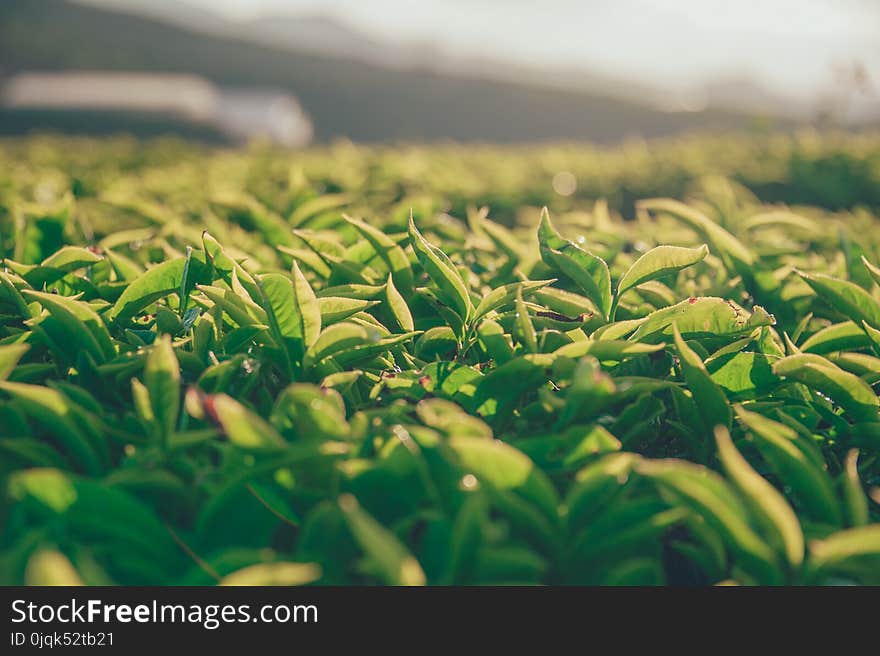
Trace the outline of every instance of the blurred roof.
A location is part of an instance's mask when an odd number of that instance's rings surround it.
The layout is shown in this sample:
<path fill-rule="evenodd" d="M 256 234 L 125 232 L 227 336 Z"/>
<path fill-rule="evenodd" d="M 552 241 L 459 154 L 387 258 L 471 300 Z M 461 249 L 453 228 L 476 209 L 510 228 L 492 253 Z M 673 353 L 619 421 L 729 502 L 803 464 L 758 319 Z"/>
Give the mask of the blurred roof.
<path fill-rule="evenodd" d="M 0 97 L 6 107 L 16 109 L 91 111 L 114 111 L 169 114 L 191 121 L 211 123 L 233 138 L 243 140 L 257 136 L 263 136 L 288 146 L 306 145 L 312 139 L 312 123 L 294 97 L 286 92 L 274 89 L 248 89 L 222 88 L 197 75 L 156 73 L 129 73 L 94 71 L 74 72 L 26 72 L 15 75 L 3 85 Z"/>
<path fill-rule="evenodd" d="M 101 72 L 24 73 L 14 76 L 3 88 L 3 101 L 7 106 L 20 108 L 29 107 L 81 109 L 112 109 L 179 113 L 189 118 L 207 120 L 213 116 L 218 100 L 218 92 L 214 85 L 198 76 L 192 75 Z"/>

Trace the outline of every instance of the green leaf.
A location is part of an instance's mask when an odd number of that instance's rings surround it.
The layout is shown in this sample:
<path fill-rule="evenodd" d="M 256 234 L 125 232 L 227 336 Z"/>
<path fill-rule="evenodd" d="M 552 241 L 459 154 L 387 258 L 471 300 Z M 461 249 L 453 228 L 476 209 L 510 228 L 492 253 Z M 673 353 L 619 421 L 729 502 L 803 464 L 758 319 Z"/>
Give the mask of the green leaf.
<path fill-rule="evenodd" d="M 495 360 L 498 365 L 502 364 L 513 358 L 513 350 L 501 325 L 494 321 L 488 320 L 483 320 L 477 327 L 478 342 L 483 352 L 490 358 Z M 423 340 L 431 331 L 437 329 L 431 329 L 422 336 Z"/>
<path fill-rule="evenodd" d="M 450 436 L 448 445 L 459 459 L 461 467 L 476 476 L 477 480 L 498 490 L 511 491 L 534 505 L 549 517 L 556 517 L 559 502 L 558 495 L 547 477 L 534 464 L 527 456 L 512 446 L 498 440 L 488 440 L 482 437 Z"/>
<path fill-rule="evenodd" d="M 601 361 L 620 361 L 657 352 L 665 348 L 665 343 L 653 344 L 646 344 L 622 340 L 606 339 L 590 339 L 583 341 L 579 341 L 560 347 L 553 353 L 559 357 L 578 358 L 587 355 L 592 355 Z"/>
<path fill-rule="evenodd" d="M 876 349 L 880 350 L 880 329 L 874 328 L 867 324 L 867 322 L 862 322 L 861 326 L 864 330 L 870 341 Z"/>
<path fill-rule="evenodd" d="M 74 246 L 65 246 L 56 251 L 42 261 L 39 267 L 51 268 L 61 270 L 66 272 L 75 270 L 101 261 L 101 257 L 88 249 Z"/>
<path fill-rule="evenodd" d="M 766 212 L 762 212 L 750 217 L 742 225 L 747 230 L 758 230 L 764 228 L 779 228 L 786 231 L 798 231 L 808 237 L 820 237 L 823 231 L 820 225 L 810 219 L 790 211 L 771 210 Z"/>
<path fill-rule="evenodd" d="M 583 526 L 590 517 L 602 509 L 620 490 L 628 481 L 631 474 L 640 458 L 637 454 L 624 452 L 606 455 L 594 463 L 587 465 L 578 472 L 565 500 L 565 515 L 570 532 Z"/>
<path fill-rule="evenodd" d="M 837 532 L 824 539 L 810 542 L 810 566 L 818 570 L 828 570 L 848 565 L 862 558 L 871 558 L 873 562 L 873 571 L 876 572 L 877 559 L 880 558 L 880 524 L 870 524 Z"/>
<path fill-rule="evenodd" d="M 468 574 L 475 568 L 474 558 L 483 538 L 484 527 L 488 522 L 488 505 L 486 496 L 477 492 L 467 495 L 455 518 L 452 530 L 451 546 L 447 568 L 443 581 L 444 584 L 465 583 L 469 578 Z"/>
<path fill-rule="evenodd" d="M 379 304 L 381 301 L 365 300 L 354 298 L 348 298 L 336 296 L 319 296 L 317 300 L 321 316 L 321 325 L 326 326 L 343 321 L 355 315 Z"/>
<path fill-rule="evenodd" d="M 478 408 L 485 403 L 492 401 L 499 405 L 507 407 L 515 406 L 520 397 L 546 383 L 550 376 L 550 371 L 554 358 L 546 354 L 527 354 L 512 359 L 489 372 L 478 382 L 476 394 L 474 398 Z"/>
<path fill-rule="evenodd" d="M 492 438 L 492 431 L 486 424 L 477 417 L 472 416 L 455 403 L 439 398 L 431 398 L 420 401 L 416 407 L 416 413 L 425 425 L 432 427 L 451 435 Z"/>
<path fill-rule="evenodd" d="M 326 287 L 316 292 L 319 299 L 328 297 L 341 298 L 348 300 L 376 300 L 381 299 L 385 290 L 385 285 L 367 285 L 354 283 L 352 284 L 345 284 Z"/>
<path fill-rule="evenodd" d="M 772 365 L 778 358 L 760 353 L 748 352 L 739 352 L 732 355 L 716 358 L 706 364 L 713 381 L 723 389 L 726 393 L 740 397 L 756 398 L 760 395 L 767 393 L 779 385 L 779 379 L 773 374 Z"/>
<path fill-rule="evenodd" d="M 672 325 L 676 324 L 682 336 L 688 339 L 715 338 L 731 338 L 750 333 L 757 327 L 775 324 L 775 318 L 758 305 L 754 307 L 751 314 L 734 302 L 716 297 L 692 297 L 675 305 L 652 312 L 638 326 L 629 339 L 633 341 L 651 341 L 672 337 Z"/>
<path fill-rule="evenodd" d="M 220 428 L 230 441 L 237 446 L 247 449 L 260 450 L 282 450 L 287 447 L 287 443 L 269 423 L 234 399 L 226 394 L 205 395 L 202 400 L 205 414 Z"/>
<path fill-rule="evenodd" d="M 591 334 L 591 339 L 603 341 L 618 340 L 631 336 L 640 325 L 645 322 L 646 318 L 616 321 L 603 325 Z"/>
<path fill-rule="evenodd" d="M 316 296 L 295 262 L 293 268 L 293 280 L 282 274 L 271 273 L 260 276 L 259 281 L 264 300 L 263 307 L 267 314 L 272 334 L 278 345 L 284 348 L 291 366 L 296 367 L 301 363 L 307 348 L 315 344 L 320 333 L 321 325 L 321 309 Z"/>
<path fill-rule="evenodd" d="M 314 385 L 302 383 L 293 383 L 286 388 L 277 396 L 271 415 L 271 424 L 286 433 L 291 433 L 301 440 L 348 439 L 350 435 L 350 428 L 346 419 L 345 405 L 339 393 L 331 389 L 323 389 Z"/>
<path fill-rule="evenodd" d="M 538 351 L 537 339 L 534 327 L 527 309 L 522 298 L 521 290 L 518 289 L 515 302 L 515 311 L 514 336 L 519 343 L 529 352 L 534 353 Z"/>
<path fill-rule="evenodd" d="M 454 331 L 449 326 L 438 326 L 429 329 L 422 334 L 415 342 L 415 355 L 421 359 L 428 361 L 432 361 L 438 358 L 445 358 L 457 350 L 459 343 Z"/>
<path fill-rule="evenodd" d="M 599 310 L 603 317 L 608 318 L 612 300 L 610 274 L 607 265 L 603 259 L 588 252 L 561 236 L 550 222 L 549 213 L 545 207 L 542 211 L 538 233 L 541 256 L 545 264 L 574 281 Z"/>
<path fill-rule="evenodd" d="M 20 290 L 27 287 L 27 283 L 20 278 L 13 276 L 0 268 L 0 300 L 12 305 L 14 309 L 20 317 L 27 318 L 31 317 L 31 312 Z M 17 280 L 20 284 L 15 284 Z"/>
<path fill-rule="evenodd" d="M 165 569 L 173 569 L 179 565 L 181 552 L 171 539 L 170 534 L 151 508 L 125 491 L 91 480 L 77 477 L 56 469 L 39 469 L 20 470 L 10 477 L 8 487 L 10 497 L 17 501 L 29 500 L 36 503 L 44 512 L 61 519 L 65 527 L 65 535 L 97 551 L 109 548 L 124 553 L 130 562 L 142 558 L 157 564 L 152 571 L 162 574 Z M 156 583 L 166 582 L 160 579 Z"/>
<path fill-rule="evenodd" d="M 292 245 L 293 240 L 290 231 L 290 225 L 278 214 L 245 191 L 232 189 L 228 187 L 220 191 L 210 199 L 211 204 L 219 209 L 231 219 L 243 222 L 259 233 L 269 244 Z"/>
<path fill-rule="evenodd" d="M 293 233 L 307 248 L 294 248 L 278 245 L 279 251 L 288 254 L 315 271 L 319 275 L 323 277 L 330 276 L 334 262 L 343 258 L 346 249 L 336 235 L 321 233 L 309 230 L 292 230 Z"/>
<path fill-rule="evenodd" d="M 719 424 L 729 429 L 731 425 L 732 415 L 726 397 L 720 387 L 713 381 L 702 360 L 684 341 L 676 325 L 673 323 L 673 333 L 676 349 L 679 355 L 682 374 L 687 385 L 692 393 L 705 428 L 710 432 Z"/>
<path fill-rule="evenodd" d="M 189 274 L 193 251 L 191 246 L 187 246 L 184 266 L 182 273 L 180 287 L 178 293 L 179 305 L 178 312 L 182 317 L 186 310 L 189 299 L 189 294 L 193 286 L 189 281 Z"/>
<path fill-rule="evenodd" d="M 880 376 L 880 358 L 875 357 L 864 353 L 842 352 L 835 354 L 828 354 L 827 359 L 843 369 L 860 377 L 867 382 L 872 383 Z"/>
<path fill-rule="evenodd" d="M 655 481 L 661 486 L 690 507 L 721 535 L 748 570 L 763 584 L 780 584 L 783 578 L 776 555 L 770 548 L 751 528 L 742 513 L 732 501 L 737 498 L 735 491 L 717 474 L 701 466 L 681 461 L 670 460 L 664 461 L 641 461 L 637 469 L 639 473 Z"/>
<path fill-rule="evenodd" d="M 862 255 L 861 260 L 870 275 L 873 279 L 877 285 L 880 285 L 880 268 L 870 263 L 864 255 Z"/>
<path fill-rule="evenodd" d="M 604 511 L 575 536 L 572 550 L 576 565 L 592 569 L 601 563 L 606 568 L 610 560 L 615 561 L 619 558 L 635 550 L 653 552 L 657 542 L 669 529 L 692 515 L 687 507 L 670 508 L 665 501 L 655 498 L 620 500 Z"/>
<path fill-rule="evenodd" d="M 604 454 L 622 449 L 622 443 L 604 427 L 596 425 L 592 426 L 577 425 L 559 433 L 517 440 L 516 447 L 528 456 L 543 470 L 548 472 L 567 471 L 578 468 Z"/>
<path fill-rule="evenodd" d="M 600 363 L 593 357 L 587 356 L 576 361 L 571 372 L 571 384 L 568 388 L 563 408 L 559 415 L 556 426 L 561 428 L 581 419 L 592 420 L 610 401 L 612 397 L 618 390 L 615 380 L 601 369 Z M 632 392 L 634 387 L 624 380 L 620 379 L 622 389 Z M 564 368 L 570 367 L 572 363 L 561 363 Z"/>
<path fill-rule="evenodd" d="M 437 287 L 441 300 L 450 305 L 464 322 L 470 321 L 473 311 L 473 306 L 465 283 L 458 271 L 440 251 L 423 237 L 416 227 L 411 215 L 409 221 L 409 234 L 410 242 L 423 268 Z"/>
<path fill-rule="evenodd" d="M 369 330 L 363 325 L 352 322 L 343 322 L 329 326 L 323 330 L 319 337 L 309 350 L 307 356 L 307 362 L 318 362 L 335 354 L 366 343 L 376 342 L 381 338 L 379 332 L 375 330 Z"/>
<path fill-rule="evenodd" d="M 81 577 L 69 559 L 61 552 L 56 549 L 43 548 L 33 553 L 28 560 L 25 572 L 25 586 L 81 586 L 85 585 Z"/>
<path fill-rule="evenodd" d="M 413 286 L 414 279 L 409 259 L 403 249 L 394 241 L 380 230 L 358 219 L 343 215 L 344 219 L 357 230 L 363 236 L 385 263 L 398 288 L 408 294 Z"/>
<path fill-rule="evenodd" d="M 846 456 L 843 473 L 841 475 L 841 485 L 843 489 L 844 505 L 849 526 L 860 526 L 867 525 L 870 520 L 868 501 L 863 489 L 858 470 L 859 451 L 853 448 Z"/>
<path fill-rule="evenodd" d="M 267 312 L 253 301 L 233 291 L 206 285 L 199 285 L 198 290 L 203 294 L 215 305 L 220 307 L 236 323 L 240 326 L 266 325 L 269 321 Z"/>
<path fill-rule="evenodd" d="M 0 346 L 0 381 L 5 381 L 14 370 L 18 362 L 21 358 L 30 348 L 28 344 L 11 344 Z"/>
<path fill-rule="evenodd" d="M 523 246 L 511 232 L 509 228 L 488 219 L 484 219 L 481 224 L 482 229 L 497 248 L 508 258 L 508 262 L 514 265 L 522 258 L 522 254 Z"/>
<path fill-rule="evenodd" d="M 161 335 L 154 343 L 147 356 L 144 371 L 144 382 L 149 395 L 157 425 L 160 430 L 161 438 L 165 443 L 175 430 L 177 423 L 180 406 L 180 368 L 169 335 Z"/>
<path fill-rule="evenodd" d="M 414 323 L 412 315 L 408 306 L 402 295 L 398 291 L 394 284 L 392 274 L 389 275 L 385 288 L 385 299 L 399 328 L 404 331 L 414 331 Z"/>
<path fill-rule="evenodd" d="M 22 277 L 34 288 L 39 289 L 51 284 L 63 277 L 68 273 L 87 267 L 102 261 L 101 257 L 86 248 L 74 246 L 65 246 L 46 258 L 39 264 L 22 273 Z"/>
<path fill-rule="evenodd" d="M 345 194 L 324 194 L 307 200 L 296 207 L 289 217 L 289 223 L 294 226 L 299 226 L 304 224 L 310 218 L 346 205 L 350 202 L 350 198 Z"/>
<path fill-rule="evenodd" d="M 299 312 L 305 346 L 309 347 L 316 341 L 321 329 L 321 311 L 315 294 L 311 286 L 302 273 L 295 260 L 292 266 L 293 284 L 295 299 Z"/>
<path fill-rule="evenodd" d="M 195 251 L 189 260 L 185 256 L 166 261 L 147 270 L 127 286 L 107 314 L 107 318 L 118 323 L 125 323 L 146 307 L 166 295 L 179 292 L 184 278 L 184 268 L 188 269 L 187 282 L 190 290 L 198 283 L 209 283 L 208 269 L 204 261 L 204 253 Z"/>
<path fill-rule="evenodd" d="M 820 355 L 837 351 L 861 348 L 870 344 L 872 340 L 861 327 L 852 321 L 847 321 L 828 326 L 816 332 L 803 342 L 799 347 L 802 352 L 816 353 Z"/>
<path fill-rule="evenodd" d="M 849 281 L 822 274 L 810 274 L 799 272 L 800 277 L 822 298 L 841 313 L 858 324 L 864 321 L 874 328 L 880 329 L 880 303 L 861 287 Z"/>
<path fill-rule="evenodd" d="M 739 490 L 776 544 L 780 545 L 790 565 L 797 568 L 804 560 L 804 536 L 796 514 L 786 500 L 775 488 L 756 472 L 736 448 L 727 430 L 721 426 L 715 428 L 715 437 L 719 458 L 727 475 Z"/>
<path fill-rule="evenodd" d="M 538 281 L 526 281 L 506 284 L 494 289 L 483 297 L 477 307 L 474 313 L 474 320 L 475 322 L 483 316 L 508 304 L 514 301 L 520 290 L 524 298 L 530 293 L 545 287 L 555 281 L 553 280 L 540 280 Z"/>
<path fill-rule="evenodd" d="M 339 497 L 339 506 L 342 511 L 350 531 L 366 555 L 376 566 L 386 584 L 398 586 L 425 586 L 426 578 L 421 566 L 405 546 L 396 536 L 381 525 L 362 509 L 353 495 L 347 494 Z"/>
<path fill-rule="evenodd" d="M 700 211 L 681 202 L 670 199 L 657 198 L 637 201 L 637 209 L 667 214 L 685 223 L 710 243 L 714 251 L 722 254 L 731 269 L 741 275 L 751 275 L 751 268 L 754 263 L 754 256 L 748 248 L 732 234 L 707 217 Z"/>
<path fill-rule="evenodd" d="M 704 244 L 696 248 L 688 248 L 662 245 L 651 249 L 634 262 L 618 281 L 617 292 L 617 299 L 623 296 L 628 290 L 648 281 L 656 279 L 681 270 L 702 261 L 708 253 L 708 247 Z"/>
<path fill-rule="evenodd" d="M 839 526 L 842 520 L 840 506 L 827 473 L 815 466 L 803 449 L 798 446 L 798 435 L 792 428 L 737 406 L 736 411 L 737 420 L 748 430 L 759 451 L 772 467 L 784 484 L 790 487 L 807 512 L 818 520 Z"/>
<path fill-rule="evenodd" d="M 281 562 L 272 562 L 270 563 L 259 563 L 242 568 L 224 576 L 217 584 L 221 586 L 292 586 L 305 585 L 313 582 L 321 577 L 321 568 L 317 565 L 309 563 Z"/>
<path fill-rule="evenodd" d="M 575 293 L 553 287 L 543 287 L 532 292 L 531 296 L 534 301 L 545 306 L 550 310 L 569 317 L 582 318 L 591 318 L 597 310 L 595 304 L 588 298 Z"/>
<path fill-rule="evenodd" d="M 22 294 L 27 298 L 35 300 L 41 304 L 58 323 L 60 328 L 64 331 L 64 348 L 75 353 L 82 349 L 89 353 L 97 363 L 101 364 L 116 355 L 108 330 L 101 318 L 88 303 L 60 295 L 28 290 L 23 290 Z"/>
<path fill-rule="evenodd" d="M 135 411 L 145 430 L 149 434 L 154 435 L 161 440 L 161 433 L 156 422 L 156 417 L 149 391 L 146 386 L 141 381 L 136 378 L 132 378 L 131 382 L 132 390 L 132 398 Z"/>
<path fill-rule="evenodd" d="M 32 420 L 48 428 L 63 447 L 64 451 L 88 474 L 99 474 L 103 469 L 101 459 L 77 419 L 75 405 L 68 397 L 58 390 L 36 385 L 6 381 L 0 383 L 0 389 L 13 397 Z"/>
<path fill-rule="evenodd" d="M 405 333 L 384 337 L 370 343 L 356 345 L 342 352 L 337 353 L 333 356 L 335 361 L 340 365 L 346 367 L 350 367 L 371 359 L 388 351 L 393 348 L 410 341 L 415 337 L 420 334 L 420 331 L 413 331 Z"/>
<path fill-rule="evenodd" d="M 835 403 L 842 407 L 849 416 L 856 421 L 877 421 L 879 405 L 878 398 L 869 385 L 858 377 L 845 371 L 822 356 L 810 353 L 801 353 L 785 357 L 773 364 L 773 374 L 802 383 L 832 399 Z"/>

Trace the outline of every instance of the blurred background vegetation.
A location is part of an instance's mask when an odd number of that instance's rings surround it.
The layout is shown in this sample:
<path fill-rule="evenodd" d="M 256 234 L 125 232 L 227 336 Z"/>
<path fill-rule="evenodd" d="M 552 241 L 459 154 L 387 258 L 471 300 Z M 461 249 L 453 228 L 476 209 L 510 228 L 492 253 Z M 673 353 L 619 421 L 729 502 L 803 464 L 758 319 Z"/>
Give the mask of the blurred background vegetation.
<path fill-rule="evenodd" d="M 5 139 L 0 144 L 0 220 L 0 252 L 11 257 L 15 225 L 11 219 L 23 202 L 33 204 L 29 214 L 55 213 L 68 197 L 96 226 L 108 232 L 127 225 L 163 223 L 170 217 L 186 218 L 197 227 L 216 209 L 216 199 L 231 191 L 247 196 L 242 202 L 286 218 L 305 202 L 327 203 L 318 213 L 348 212 L 402 224 L 412 207 L 417 216 L 451 215 L 462 219 L 472 207 L 489 206 L 493 219 L 506 225 L 531 224 L 539 208 L 546 205 L 556 212 L 589 211 L 600 198 L 626 220 L 634 219 L 637 199 L 662 196 L 728 198 L 732 207 L 736 198 L 791 206 L 809 214 L 818 209 L 870 215 L 880 207 L 880 135 L 804 131 L 788 135 L 734 133 L 723 136 L 695 135 L 647 141 L 633 140 L 611 147 L 580 145 L 358 145 L 346 140 L 308 148 L 291 157 L 289 149 L 261 141 L 237 150 L 168 137 L 144 141 L 127 135 L 108 139 L 50 136 Z"/>

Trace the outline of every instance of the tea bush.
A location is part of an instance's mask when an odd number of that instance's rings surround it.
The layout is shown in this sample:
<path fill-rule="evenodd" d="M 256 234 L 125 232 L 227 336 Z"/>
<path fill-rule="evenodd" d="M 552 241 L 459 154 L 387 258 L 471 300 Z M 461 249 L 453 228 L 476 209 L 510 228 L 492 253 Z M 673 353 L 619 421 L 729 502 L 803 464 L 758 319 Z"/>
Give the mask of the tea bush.
<path fill-rule="evenodd" d="M 294 154 L 271 149 L 216 150 L 183 142 L 31 138 L 0 145 L 0 475 L 3 491 L 0 581 L 5 584 L 834 584 L 880 584 L 880 421 L 876 388 L 880 376 L 880 233 L 876 216 L 880 139 L 809 134 L 793 137 L 703 137 L 598 150 L 587 147 L 367 147 L 341 143 Z M 830 160 L 859 175 L 821 176 Z M 563 171 L 576 186 L 551 183 Z"/>

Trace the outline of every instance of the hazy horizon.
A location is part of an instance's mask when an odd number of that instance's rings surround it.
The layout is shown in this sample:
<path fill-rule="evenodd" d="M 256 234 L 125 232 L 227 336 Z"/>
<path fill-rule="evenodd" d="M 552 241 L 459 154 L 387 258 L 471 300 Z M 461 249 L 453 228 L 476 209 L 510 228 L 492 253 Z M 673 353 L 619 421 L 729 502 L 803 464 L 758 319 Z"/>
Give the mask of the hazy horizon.
<path fill-rule="evenodd" d="M 770 92 L 803 100 L 814 99 L 835 89 L 858 65 L 867 76 L 870 91 L 877 99 L 880 68 L 880 4 L 864 0 L 772 0 L 729 3 L 718 0 L 592 0 L 546 0 L 539 4 L 518 0 L 435 0 L 413 7 L 400 0 L 375 0 L 369 4 L 347 0 L 185 0 L 181 5 L 209 11 L 229 19 L 251 19 L 270 14 L 320 14 L 384 42 L 400 44 L 431 43 L 442 57 L 493 59 L 509 63 L 551 69 L 581 69 L 679 91 L 692 90 L 719 80 L 740 79 L 752 81 Z M 78 0 L 83 3 L 125 9 L 157 8 L 155 4 L 141 0 Z"/>

